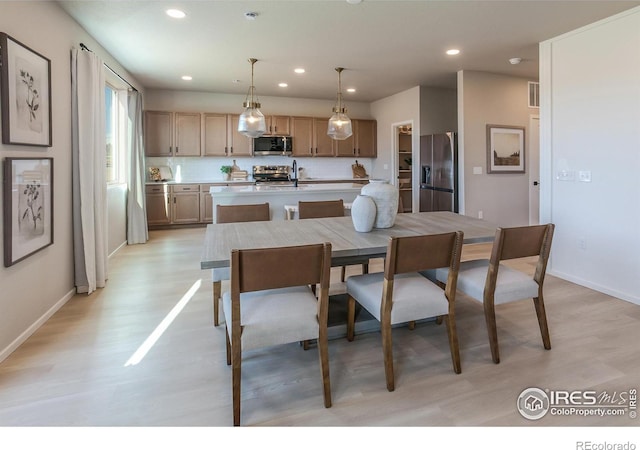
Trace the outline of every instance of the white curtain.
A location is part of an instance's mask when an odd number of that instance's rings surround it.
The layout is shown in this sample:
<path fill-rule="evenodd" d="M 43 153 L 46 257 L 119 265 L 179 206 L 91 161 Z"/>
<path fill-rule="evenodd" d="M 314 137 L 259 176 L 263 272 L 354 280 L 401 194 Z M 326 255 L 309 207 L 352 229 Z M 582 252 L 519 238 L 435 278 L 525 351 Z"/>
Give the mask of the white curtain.
<path fill-rule="evenodd" d="M 146 243 L 148 236 L 145 199 L 145 167 L 142 122 L 142 99 L 140 93 L 136 91 L 130 91 L 128 98 L 128 122 L 129 154 L 127 159 L 129 163 L 128 178 L 127 183 L 128 187 L 127 204 L 127 236 L 128 244 Z"/>
<path fill-rule="evenodd" d="M 90 293 L 105 286 L 107 278 L 107 248 L 106 151 L 105 122 L 105 81 L 103 61 L 92 52 L 77 49 L 73 49 L 71 56 L 72 92 L 72 159 L 73 223 L 75 279 L 77 293 Z"/>

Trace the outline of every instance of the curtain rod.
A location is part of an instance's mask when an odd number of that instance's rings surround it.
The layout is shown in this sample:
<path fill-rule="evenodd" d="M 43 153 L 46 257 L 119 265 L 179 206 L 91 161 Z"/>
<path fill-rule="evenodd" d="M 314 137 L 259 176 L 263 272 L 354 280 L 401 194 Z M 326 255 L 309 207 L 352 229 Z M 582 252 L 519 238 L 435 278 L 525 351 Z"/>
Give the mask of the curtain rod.
<path fill-rule="evenodd" d="M 108 65 L 107 64 L 103 62 L 103 65 L 115 75 L 119 78 L 125 83 L 132 89 L 137 92 L 138 92 L 136 88 L 132 85 L 125 79 Z M 85 44 L 81 43 L 79 44 L 82 50 L 88 51 L 93 53 L 93 51 L 88 48 Z"/>

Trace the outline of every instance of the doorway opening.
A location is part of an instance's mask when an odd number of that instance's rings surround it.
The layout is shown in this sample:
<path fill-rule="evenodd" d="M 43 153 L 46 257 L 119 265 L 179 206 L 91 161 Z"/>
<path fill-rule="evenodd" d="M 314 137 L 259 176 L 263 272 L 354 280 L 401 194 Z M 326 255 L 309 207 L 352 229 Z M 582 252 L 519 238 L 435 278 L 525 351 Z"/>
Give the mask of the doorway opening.
<path fill-rule="evenodd" d="M 393 156 L 393 171 L 395 179 L 394 183 L 397 187 L 399 191 L 399 203 L 398 212 L 402 213 L 409 212 L 413 212 L 414 208 L 413 194 L 413 189 L 415 185 L 413 172 L 414 164 L 413 125 L 411 121 L 406 123 L 394 124 L 394 130 L 395 142 Z"/>

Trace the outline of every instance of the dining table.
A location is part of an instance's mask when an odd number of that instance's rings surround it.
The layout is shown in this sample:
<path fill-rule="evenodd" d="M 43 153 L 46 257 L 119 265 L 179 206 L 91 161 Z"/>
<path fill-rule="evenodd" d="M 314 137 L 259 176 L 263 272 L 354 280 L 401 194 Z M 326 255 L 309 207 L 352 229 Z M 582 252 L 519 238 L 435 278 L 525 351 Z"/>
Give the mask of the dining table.
<path fill-rule="evenodd" d="M 330 242 L 332 246 L 332 266 L 339 266 L 347 264 L 351 261 L 385 256 L 390 237 L 412 236 L 460 231 L 464 233 L 464 244 L 488 242 L 493 240 L 497 226 L 488 221 L 448 211 L 404 213 L 397 214 L 393 227 L 388 228 L 375 228 L 369 232 L 359 232 L 355 230 L 350 216 L 282 221 L 271 221 L 213 224 L 207 225 L 201 259 L 201 269 L 229 267 L 231 251 L 235 249 L 246 249 L 278 247 Z"/>

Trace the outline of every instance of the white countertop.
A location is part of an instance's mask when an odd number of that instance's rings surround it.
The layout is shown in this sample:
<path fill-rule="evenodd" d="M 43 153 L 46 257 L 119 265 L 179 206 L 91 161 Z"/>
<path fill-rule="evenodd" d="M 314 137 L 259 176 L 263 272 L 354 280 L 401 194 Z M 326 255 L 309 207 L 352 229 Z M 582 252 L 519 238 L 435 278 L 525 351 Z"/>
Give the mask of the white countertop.
<path fill-rule="evenodd" d="M 348 192 L 355 191 L 359 192 L 362 188 L 362 184 L 350 183 L 331 183 L 329 184 L 308 184 L 295 186 L 266 184 L 262 185 L 236 186 L 212 186 L 209 191 L 211 194 L 215 194 L 219 197 L 224 196 L 251 195 L 269 194 L 296 195 L 303 193 L 336 192 Z"/>

